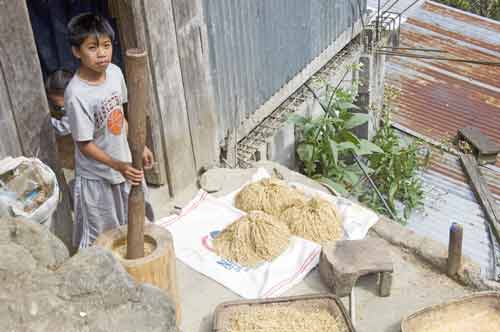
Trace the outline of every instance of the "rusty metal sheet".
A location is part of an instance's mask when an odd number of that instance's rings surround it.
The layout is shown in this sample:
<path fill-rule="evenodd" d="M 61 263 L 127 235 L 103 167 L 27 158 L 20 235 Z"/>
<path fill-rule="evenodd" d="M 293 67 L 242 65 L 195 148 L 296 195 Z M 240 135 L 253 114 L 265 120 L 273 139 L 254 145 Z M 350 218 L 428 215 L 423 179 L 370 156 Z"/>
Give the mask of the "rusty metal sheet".
<path fill-rule="evenodd" d="M 398 102 L 398 113 L 393 117 L 395 121 L 414 131 L 438 141 L 444 141 L 454 136 L 459 128 L 473 124 L 494 141 L 500 144 L 500 67 L 457 62 L 397 57 L 392 57 L 388 60 L 386 81 L 402 89 Z M 490 61 L 500 61 L 500 23 L 438 4 L 427 1 L 422 7 L 414 11 L 401 27 L 401 47 L 438 48 L 448 53 L 440 54 L 448 57 Z"/>
<path fill-rule="evenodd" d="M 399 57 L 389 57 L 387 63 L 385 81 L 401 89 L 394 121 L 414 132 L 438 142 L 445 144 L 456 135 L 458 129 L 470 125 L 477 127 L 494 141 L 500 144 L 500 67 L 458 62 Z M 490 277 L 492 269 L 492 251 L 500 252 L 500 246 L 492 247 L 489 240 L 486 217 L 474 194 L 457 156 L 435 150 L 428 168 L 420 175 L 427 193 L 423 208 L 412 214 L 407 226 L 419 234 L 428 236 L 447 245 L 449 228 L 452 222 L 458 222 L 464 226 L 464 253 L 482 266 L 483 276 Z M 447 52 L 431 55 L 498 62 L 500 58 L 500 23 L 432 2 L 426 2 L 423 6 L 412 12 L 401 27 L 401 47 L 437 49 Z M 496 200 L 500 203 L 500 157 L 495 165 L 481 166 L 481 172 Z"/>

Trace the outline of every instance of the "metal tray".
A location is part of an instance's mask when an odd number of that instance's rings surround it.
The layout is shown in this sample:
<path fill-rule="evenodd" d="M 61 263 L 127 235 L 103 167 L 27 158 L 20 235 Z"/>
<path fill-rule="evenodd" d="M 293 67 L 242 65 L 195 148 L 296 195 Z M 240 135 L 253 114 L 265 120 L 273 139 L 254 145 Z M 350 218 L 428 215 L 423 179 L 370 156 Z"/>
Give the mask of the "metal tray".
<path fill-rule="evenodd" d="M 318 294 L 316 295 L 308 295 L 288 297 L 280 297 L 268 299 L 248 300 L 231 301 L 222 303 L 217 306 L 214 313 L 213 328 L 213 332 L 225 332 L 229 327 L 229 319 L 233 313 L 252 306 L 281 305 L 285 306 L 304 307 L 316 306 L 323 308 L 327 308 L 340 324 L 340 326 L 338 326 L 339 332 L 356 332 L 349 317 L 341 301 L 336 296 L 329 294 Z"/>
<path fill-rule="evenodd" d="M 486 292 L 484 293 L 477 293 L 473 295 L 449 301 L 445 303 L 428 307 L 421 310 L 409 316 L 402 321 L 401 332 L 500 332 L 500 292 Z"/>

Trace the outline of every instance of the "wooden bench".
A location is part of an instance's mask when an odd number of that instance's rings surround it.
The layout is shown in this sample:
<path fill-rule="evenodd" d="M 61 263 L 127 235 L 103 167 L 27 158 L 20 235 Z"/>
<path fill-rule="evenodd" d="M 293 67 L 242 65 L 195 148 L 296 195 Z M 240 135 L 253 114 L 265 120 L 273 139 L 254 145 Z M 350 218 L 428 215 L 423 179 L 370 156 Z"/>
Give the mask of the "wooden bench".
<path fill-rule="evenodd" d="M 322 281 L 329 287 L 336 296 L 341 297 L 349 296 L 349 310 L 352 322 L 355 324 L 355 312 L 354 287 L 359 277 L 369 274 L 378 274 L 378 292 L 379 296 L 384 297 L 390 296 L 393 277 L 393 263 L 390 252 L 384 240 L 374 238 L 370 239 L 339 241 L 328 243 L 323 246 L 319 264 L 319 270 Z"/>

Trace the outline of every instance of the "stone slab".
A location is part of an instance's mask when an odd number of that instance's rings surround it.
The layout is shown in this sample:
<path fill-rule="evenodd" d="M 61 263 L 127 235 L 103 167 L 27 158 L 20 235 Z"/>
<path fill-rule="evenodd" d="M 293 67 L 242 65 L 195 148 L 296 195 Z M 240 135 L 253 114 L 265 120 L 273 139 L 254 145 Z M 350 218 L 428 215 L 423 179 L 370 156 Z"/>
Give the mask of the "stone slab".
<path fill-rule="evenodd" d="M 333 242 L 323 246 L 319 266 L 320 274 L 323 280 L 329 288 L 331 288 L 336 295 L 341 297 L 349 295 L 359 277 L 369 274 L 385 272 L 392 273 L 394 269 L 390 252 L 385 242 L 379 239 L 371 238 L 372 239 L 341 241 Z M 385 290 L 382 293 L 387 294 L 387 286 L 383 285 Z"/>

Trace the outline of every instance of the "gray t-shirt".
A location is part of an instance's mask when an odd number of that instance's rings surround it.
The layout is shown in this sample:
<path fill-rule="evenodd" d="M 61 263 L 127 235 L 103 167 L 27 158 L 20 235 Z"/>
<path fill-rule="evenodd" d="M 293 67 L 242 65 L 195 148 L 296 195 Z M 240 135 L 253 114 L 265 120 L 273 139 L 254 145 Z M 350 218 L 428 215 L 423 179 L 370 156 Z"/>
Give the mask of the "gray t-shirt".
<path fill-rule="evenodd" d="M 125 162 L 131 162 L 131 154 L 127 139 L 124 114 L 122 105 L 127 102 L 127 90 L 123 75 L 119 67 L 111 63 L 106 70 L 106 81 L 98 85 L 92 85 L 75 75 L 70 82 L 65 91 L 65 107 L 68 117 L 72 135 L 75 142 L 92 141 L 113 159 Z M 88 179 L 101 180 L 106 180 L 113 184 L 123 183 L 126 179 L 118 172 L 106 165 L 84 155 L 77 146 L 75 150 L 75 174 Z"/>

